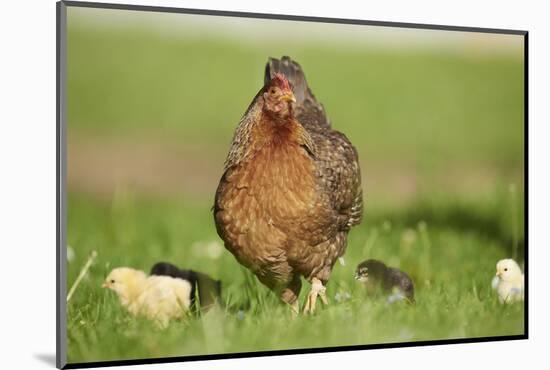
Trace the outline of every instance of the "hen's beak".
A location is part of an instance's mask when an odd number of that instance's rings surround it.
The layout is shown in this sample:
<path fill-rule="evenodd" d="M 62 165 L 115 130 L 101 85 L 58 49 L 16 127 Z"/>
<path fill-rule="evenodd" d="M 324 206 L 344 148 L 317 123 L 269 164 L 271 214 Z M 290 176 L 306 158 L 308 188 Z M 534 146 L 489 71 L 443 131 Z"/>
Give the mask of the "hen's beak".
<path fill-rule="evenodd" d="M 280 101 L 291 102 L 295 103 L 296 101 L 294 94 L 291 92 L 289 92 L 283 95 L 278 99 L 282 100 Z"/>

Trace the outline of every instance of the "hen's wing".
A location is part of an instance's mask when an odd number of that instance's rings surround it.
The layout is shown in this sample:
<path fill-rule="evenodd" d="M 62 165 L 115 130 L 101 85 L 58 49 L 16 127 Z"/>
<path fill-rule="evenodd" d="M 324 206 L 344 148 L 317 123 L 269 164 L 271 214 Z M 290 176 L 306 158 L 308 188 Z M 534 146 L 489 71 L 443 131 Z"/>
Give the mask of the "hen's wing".
<path fill-rule="evenodd" d="M 331 200 L 333 209 L 338 212 L 338 222 L 341 230 L 346 230 L 360 223 L 362 219 L 363 207 L 363 202 L 360 171 L 357 152 L 345 135 L 337 131 L 331 130 L 329 132 L 323 133 L 312 133 L 316 147 L 316 160 L 319 170 L 319 175 L 326 191 L 327 191 Z"/>
<path fill-rule="evenodd" d="M 321 180 L 331 200 L 333 209 L 339 213 L 339 222 L 340 230 L 347 230 L 351 227 L 360 223 L 362 218 L 363 206 L 360 173 L 357 151 L 345 135 L 337 131 L 331 129 L 330 121 L 326 116 L 323 105 L 316 100 L 308 85 L 303 71 L 299 64 L 287 56 L 283 56 L 281 59 L 269 58 L 266 67 L 264 81 L 268 81 L 277 73 L 283 74 L 289 81 L 296 99 L 296 118 L 306 129 L 311 135 L 315 145 L 315 159 L 319 169 Z"/>

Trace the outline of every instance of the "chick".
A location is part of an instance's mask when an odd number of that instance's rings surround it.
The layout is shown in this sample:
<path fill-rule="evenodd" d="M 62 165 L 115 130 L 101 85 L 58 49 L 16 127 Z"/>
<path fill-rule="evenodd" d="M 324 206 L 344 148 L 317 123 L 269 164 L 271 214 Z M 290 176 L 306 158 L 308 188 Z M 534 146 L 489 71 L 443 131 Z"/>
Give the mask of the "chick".
<path fill-rule="evenodd" d="M 356 269 L 355 279 L 365 284 L 368 295 L 376 295 L 380 290 L 384 294 L 388 294 L 388 302 L 392 303 L 396 301 L 406 300 L 414 304 L 414 286 L 410 277 L 404 272 L 395 268 L 388 267 L 380 260 L 370 259 L 359 264 Z"/>
<path fill-rule="evenodd" d="M 191 309 L 195 311 L 197 308 L 195 302 L 197 294 L 198 293 L 199 302 L 201 310 L 205 312 L 214 306 L 217 302 L 221 302 L 221 282 L 213 279 L 206 274 L 192 270 L 188 270 L 180 269 L 176 266 L 165 262 L 159 262 L 153 266 L 150 273 L 151 275 L 168 276 L 188 281 L 191 285 L 190 299 L 191 305 Z"/>
<path fill-rule="evenodd" d="M 120 267 L 112 270 L 104 281 L 102 287 L 112 290 L 118 295 L 121 305 L 127 309 L 133 316 L 142 315 L 156 322 L 160 328 L 165 328 L 170 320 L 183 317 L 190 307 L 190 301 L 191 285 L 188 281 L 165 276 L 152 276 L 148 277 L 144 272 L 130 268 L 124 267 Z"/>
<path fill-rule="evenodd" d="M 524 299 L 524 276 L 518 264 L 512 259 L 502 259 L 496 265 L 496 275 L 493 279 L 492 285 L 498 294 L 500 303 L 511 303 L 525 300 Z"/>

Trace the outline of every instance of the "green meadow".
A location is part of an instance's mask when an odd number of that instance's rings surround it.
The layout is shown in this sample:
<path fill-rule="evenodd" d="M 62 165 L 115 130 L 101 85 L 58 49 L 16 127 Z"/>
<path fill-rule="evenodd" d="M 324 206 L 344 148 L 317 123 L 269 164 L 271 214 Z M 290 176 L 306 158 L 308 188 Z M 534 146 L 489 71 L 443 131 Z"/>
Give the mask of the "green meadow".
<path fill-rule="evenodd" d="M 67 239 L 74 256 L 68 263 L 68 288 L 72 285 L 93 250 L 98 251 L 96 260 L 70 300 L 67 309 L 68 361 L 77 362 L 340 346 L 524 334 L 524 305 L 500 305 L 490 285 L 498 259 L 514 257 L 522 266 L 525 246 L 524 213 L 523 49 L 484 51 L 467 45 L 443 50 L 411 47 L 391 49 L 365 45 L 354 47 L 283 36 L 253 43 L 233 37 L 188 36 L 183 28 L 171 33 L 155 32 L 139 22 L 107 27 L 84 22 L 85 11 L 68 13 L 68 231 Z M 311 316 L 293 318 L 289 310 L 226 251 L 216 233 L 210 209 L 234 128 L 262 83 L 266 57 L 290 56 L 301 63 L 314 94 L 324 105 L 334 128 L 347 134 L 359 152 L 363 178 L 365 211 L 363 223 L 351 231 L 344 265 L 336 263 L 327 290 L 330 303 Z M 101 283 L 112 267 L 129 266 L 147 271 L 159 260 L 208 273 L 222 282 L 222 306 L 208 314 L 175 322 L 162 331 L 146 320 L 129 316 L 120 306 L 114 294 L 101 288 Z M 416 305 L 369 298 L 353 277 L 357 263 L 372 257 L 409 272 L 415 284 Z M 310 286 L 304 283 L 301 298 L 302 303 Z"/>

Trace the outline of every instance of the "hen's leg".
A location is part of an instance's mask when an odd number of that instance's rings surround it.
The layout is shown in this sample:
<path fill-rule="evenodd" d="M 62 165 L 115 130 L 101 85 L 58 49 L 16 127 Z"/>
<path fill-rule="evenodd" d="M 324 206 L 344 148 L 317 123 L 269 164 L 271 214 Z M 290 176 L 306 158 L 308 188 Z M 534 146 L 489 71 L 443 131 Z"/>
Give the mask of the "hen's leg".
<path fill-rule="evenodd" d="M 311 281 L 311 290 L 308 296 L 304 306 L 304 311 L 303 309 L 304 314 L 313 313 L 315 310 L 318 295 L 324 305 L 328 305 L 328 300 L 326 294 L 326 288 L 323 284 L 322 281 L 314 277 Z"/>
<path fill-rule="evenodd" d="M 280 296 L 283 301 L 289 304 L 292 310 L 293 314 L 297 315 L 299 312 L 299 303 L 298 299 L 301 288 L 301 280 L 299 276 L 295 275 L 292 280 L 281 292 Z"/>

